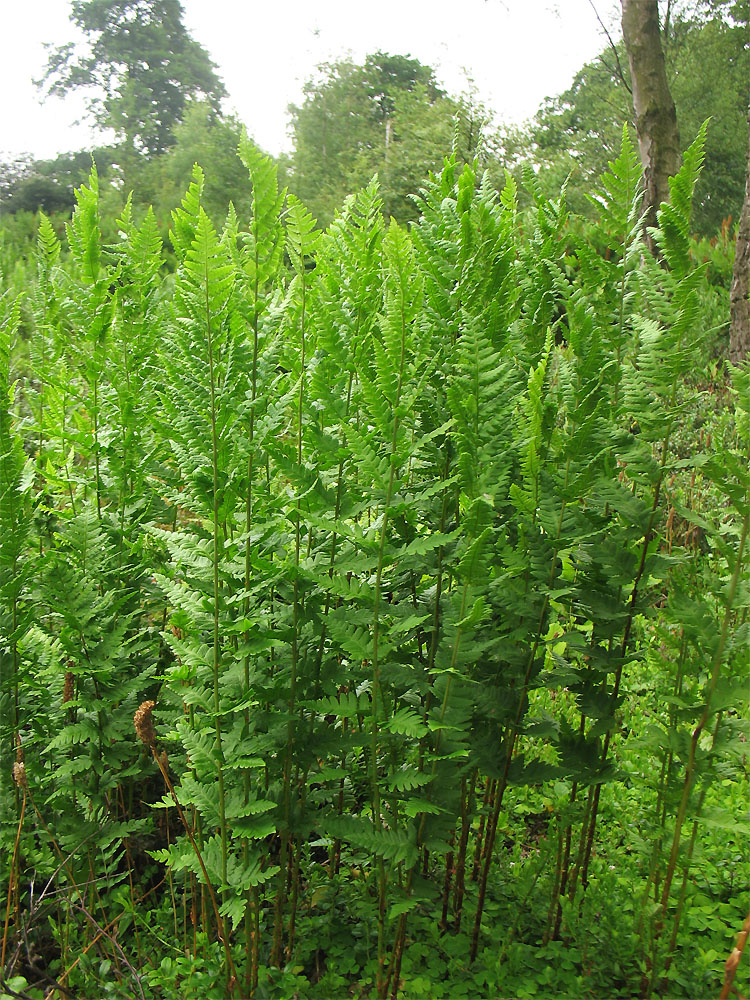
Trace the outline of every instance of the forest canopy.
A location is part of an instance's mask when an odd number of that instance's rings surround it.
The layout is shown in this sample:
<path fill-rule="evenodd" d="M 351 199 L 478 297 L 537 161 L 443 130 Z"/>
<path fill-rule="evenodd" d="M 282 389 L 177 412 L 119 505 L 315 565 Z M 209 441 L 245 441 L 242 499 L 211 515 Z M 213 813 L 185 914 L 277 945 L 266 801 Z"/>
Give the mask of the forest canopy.
<path fill-rule="evenodd" d="M 346 195 L 378 173 L 385 214 L 405 223 L 417 218 L 413 198 L 428 170 L 439 170 L 445 153 L 453 149 L 464 162 L 478 161 L 501 188 L 506 168 L 520 178 L 524 164 L 531 165 L 550 194 L 568 177 L 568 199 L 577 211 L 587 212 L 586 188 L 617 154 L 622 123 L 632 119 L 628 61 L 620 41 L 579 71 L 567 92 L 549 98 L 534 117 L 523 125 L 497 129 L 490 111 L 470 95 L 450 96 L 439 86 L 433 69 L 408 56 L 372 53 L 359 65 L 347 59 L 324 67 L 305 85 L 302 102 L 289 108 L 292 150 L 277 161 L 282 177 L 311 210 L 319 225 L 327 225 Z M 248 192 L 235 154 L 240 123 L 220 111 L 225 88 L 206 53 L 185 29 L 178 0 L 76 0 L 72 18 L 91 42 L 83 52 L 68 44 L 52 50 L 42 85 L 47 93 L 64 94 L 80 87 L 88 93 L 93 120 L 115 137 L 114 145 L 94 151 L 102 183 L 133 191 L 144 207 L 154 202 L 163 228 L 189 179 L 194 155 L 205 168 L 210 156 L 219 213 L 246 202 Z M 744 192 L 747 100 L 750 61 L 748 0 L 696 0 L 673 5 L 663 31 L 669 83 L 675 100 L 684 149 L 705 119 L 711 119 L 706 145 L 707 167 L 700 180 L 692 226 L 699 235 L 712 237 L 726 218 L 738 222 Z M 85 180 L 90 164 L 89 152 L 44 161 L 24 160 L 0 164 L 0 212 L 5 216 L 43 208 L 48 214 L 70 211 L 73 188 Z"/>

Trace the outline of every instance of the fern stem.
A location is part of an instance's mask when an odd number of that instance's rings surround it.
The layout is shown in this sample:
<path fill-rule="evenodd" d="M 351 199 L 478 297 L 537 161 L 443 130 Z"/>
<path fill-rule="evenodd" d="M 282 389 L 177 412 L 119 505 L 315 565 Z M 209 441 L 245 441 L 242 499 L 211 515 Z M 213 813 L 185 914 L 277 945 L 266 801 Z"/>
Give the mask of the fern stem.
<path fill-rule="evenodd" d="M 572 840 L 572 823 L 568 821 L 565 825 L 564 846 L 556 905 L 556 913 L 552 939 L 556 941 L 559 937 L 562 921 L 562 899 L 568 888 L 568 880 L 570 868 L 570 860 Z M 573 782 L 570 798 L 571 804 L 575 802 L 577 790 L 577 782 Z"/>
<path fill-rule="evenodd" d="M 485 862 L 480 876 L 478 898 L 470 949 L 470 963 L 476 959 L 483 910 L 488 879 L 493 857 L 494 845 L 498 821 L 514 751 L 516 746 L 519 725 L 525 711 L 531 675 L 539 646 L 541 642 L 545 619 L 549 603 L 549 591 L 555 576 L 560 539 L 567 502 L 563 500 L 560 511 L 546 591 L 542 605 L 533 644 L 529 655 L 514 718 L 506 737 L 506 754 L 503 772 L 497 784 L 494 807 L 487 825 L 485 837 Z M 567 488 L 571 463 L 570 456 L 567 461 L 564 477 L 563 496 Z M 538 475 L 535 488 L 537 497 L 534 518 L 538 504 Z"/>
<path fill-rule="evenodd" d="M 554 929 L 558 910 L 562 875 L 564 846 L 563 845 L 563 825 L 558 822 L 556 857 L 556 863 L 552 889 L 544 934 L 541 942 L 545 947 L 554 935 Z"/>
<path fill-rule="evenodd" d="M 668 451 L 672 429 L 672 420 L 670 417 L 662 445 L 659 471 L 654 490 L 652 505 L 649 521 L 641 547 L 640 559 L 628 605 L 628 615 L 624 626 L 620 657 L 614 680 L 611 701 L 613 708 L 613 715 L 619 693 L 625 661 L 630 641 L 630 637 L 635 618 L 636 603 L 656 520 L 667 461 Z M 584 889 L 588 884 L 588 872 L 595 834 L 601 790 L 601 781 L 595 785 L 591 805 L 589 826 L 586 836 L 586 843 L 581 871 L 581 879 Z M 606 732 L 600 760 L 602 768 L 607 759 L 613 731 L 611 727 Z M 676 379 L 672 387 L 672 408 L 676 393 Z"/>
<path fill-rule="evenodd" d="M 257 212 L 254 212 L 253 222 L 255 231 L 252 336 L 252 365 L 251 370 L 250 415 L 248 433 L 247 491 L 246 496 L 245 527 L 246 536 L 245 551 L 243 615 L 247 619 L 250 611 L 251 551 L 251 530 L 253 522 L 253 503 L 254 449 L 259 343 L 259 253 Z M 257 888 L 251 887 L 248 892 L 248 900 L 244 916 L 245 947 L 247 958 L 245 977 L 245 991 L 250 994 L 256 989 L 258 978 L 258 941 L 255 927 L 258 903 Z M 246 652 L 243 662 L 245 697 L 249 696 L 250 680 L 250 656 Z M 244 768 L 243 773 L 243 803 L 248 804 L 250 793 L 250 769 Z M 242 838 L 243 863 L 247 866 L 249 862 L 250 844 L 247 838 Z M 250 711 L 248 706 L 244 711 L 245 728 L 249 735 Z M 250 633 L 245 631 L 244 642 L 249 643 Z"/>
<path fill-rule="evenodd" d="M 491 778 L 486 781 L 482 806 L 480 810 L 480 816 L 479 825 L 476 836 L 471 878 L 471 882 L 477 882 L 484 853 L 485 832 L 488 816 L 494 802 L 494 795 L 496 784 L 496 779 Z"/>
<path fill-rule="evenodd" d="M 380 623 L 379 619 L 383 566 L 388 514 L 395 478 L 395 466 L 391 464 L 383 515 L 380 531 L 380 540 L 375 585 L 373 611 L 372 715 L 371 744 L 371 777 L 373 824 L 376 830 L 382 829 L 381 806 L 378 772 L 378 724 L 377 719 L 380 684 L 380 669 L 378 644 Z M 384 998 L 387 987 L 384 977 L 385 949 L 385 921 L 386 879 L 382 855 L 377 857 L 378 881 L 378 940 L 377 997 Z M 394 415 L 394 429 L 391 455 L 395 450 L 398 421 Z"/>
<path fill-rule="evenodd" d="M 219 571 L 220 564 L 219 517 L 219 474 L 218 463 L 219 447 L 217 421 L 216 381 L 213 335 L 210 305 L 208 263 L 204 263 L 204 282 L 207 342 L 208 350 L 211 417 L 212 463 L 212 564 L 213 588 L 213 696 L 215 739 L 217 755 L 217 773 L 221 846 L 222 892 L 227 884 L 228 835 L 225 806 L 220 690 L 219 682 L 221 659 L 220 624 L 220 594 Z"/>
<path fill-rule="evenodd" d="M 229 995 L 234 997 L 235 987 L 238 981 L 237 972 L 232 959 L 231 952 L 214 890 L 200 850 L 197 844 L 180 805 L 169 775 L 154 745 L 150 747 L 153 758 L 161 773 L 165 783 L 173 800 L 179 816 L 195 854 L 204 877 L 204 883 L 211 900 L 218 934 L 224 948 L 227 967 L 227 982 Z"/>
<path fill-rule="evenodd" d="M 12 854 L 8 877 L 8 887 L 5 918 L 2 939 L 2 946 L 0 952 L 0 968 L 5 969 L 6 948 L 12 907 L 13 896 L 16 896 L 16 910 L 15 921 L 18 922 L 19 904 L 18 896 L 20 873 L 18 863 L 18 851 L 25 813 L 26 803 L 26 788 L 25 784 L 21 787 L 22 799 L 20 812 Z"/>
<path fill-rule="evenodd" d="M 667 909 L 672 882 L 676 868 L 683 826 L 695 778 L 696 756 L 699 741 L 711 713 L 711 701 L 719 679 L 735 597 L 742 570 L 744 550 L 750 526 L 750 507 L 743 520 L 734 569 L 727 592 L 721 633 L 713 659 L 710 678 L 704 708 L 691 739 L 685 773 L 681 798 L 676 816 L 673 839 L 660 901 L 661 907 L 655 930 L 655 937 L 659 939 Z"/>
<path fill-rule="evenodd" d="M 300 487 L 296 490 L 294 519 L 295 545 L 292 621 L 291 665 L 289 695 L 287 707 L 288 714 L 287 739 L 283 770 L 283 826 L 280 839 L 280 872 L 275 904 L 275 923 L 271 964 L 280 967 L 282 962 L 283 914 L 287 896 L 286 889 L 287 880 L 291 877 L 294 864 L 290 827 L 291 807 L 291 769 L 294 750 L 294 738 L 299 647 L 300 613 L 299 575 L 301 544 L 301 522 Z M 305 395 L 306 336 L 306 278 L 303 270 L 301 277 L 300 373 L 296 412 L 296 456 L 298 467 L 302 468 L 303 444 L 303 407 Z"/>
<path fill-rule="evenodd" d="M 95 376 L 93 383 L 93 423 L 94 445 L 96 489 L 97 516 L 101 521 L 100 466 L 99 441 L 99 429 L 98 424 L 99 420 L 98 403 L 98 377 Z"/>
<path fill-rule="evenodd" d="M 697 817 L 693 822 L 691 836 L 684 861 L 682 881 L 672 924 L 672 931 L 664 960 L 662 979 L 666 990 L 666 977 L 673 961 L 688 887 L 692 860 L 699 826 Z M 700 815 L 705 794 L 705 790 L 696 810 L 696 816 Z"/>
<path fill-rule="evenodd" d="M 454 920 L 453 930 L 454 934 L 458 934 L 461 928 L 465 883 L 466 856 L 470 832 L 475 790 L 478 774 L 478 770 L 475 766 L 472 773 L 471 780 L 467 791 L 465 791 L 465 779 L 462 779 L 462 798 L 461 833 L 456 863 L 455 886 L 453 906 Z"/>
<path fill-rule="evenodd" d="M 437 773 L 437 756 L 439 752 L 443 724 L 447 709 L 453 677 L 452 672 L 456 666 L 462 629 L 458 628 L 454 639 L 453 648 L 439 719 L 441 726 L 436 735 L 432 773 L 433 780 Z M 389 973 L 389 978 L 393 970 L 394 988 L 394 998 L 397 991 L 406 930 L 407 912 L 400 916 Z M 446 869 L 444 883 L 442 913 L 439 926 L 444 929 L 446 925 L 451 879 L 453 871 L 454 853 L 452 847 L 446 858 Z M 469 586 L 468 580 L 464 585 L 459 616 L 459 622 L 465 618 Z M 417 835 L 417 848 L 422 844 L 427 817 L 427 813 L 423 811 Z M 406 897 L 410 896 L 413 877 L 416 866 L 416 860 L 409 869 L 405 890 Z M 465 793 L 465 778 L 462 778 L 462 797 Z M 450 840 L 452 846 L 455 835 L 455 831 Z"/>
<path fill-rule="evenodd" d="M 371 774 L 373 821 L 376 830 L 382 829 L 381 805 L 378 777 L 378 699 L 380 691 L 379 637 L 380 633 L 380 608 L 385 549 L 389 516 L 396 474 L 395 459 L 400 424 L 398 410 L 401 399 L 406 357 L 406 319 L 404 307 L 404 290 L 402 286 L 400 298 L 400 358 L 397 389 L 393 409 L 393 429 L 390 450 L 390 468 L 381 524 L 377 566 L 375 580 L 373 608 L 372 717 L 371 744 Z M 377 858 L 378 878 L 378 945 L 377 994 L 380 999 L 386 995 L 387 983 L 385 977 L 385 925 L 386 879 L 383 858 L 379 854 Z"/>
<path fill-rule="evenodd" d="M 639 938 L 643 935 L 644 924 L 646 917 L 646 906 L 652 887 L 657 901 L 659 892 L 659 870 L 662 857 L 661 855 L 665 832 L 667 811 L 667 794 L 672 775 L 674 752 L 671 748 L 664 754 L 657 792 L 655 813 L 658 832 L 652 849 L 649 870 L 641 900 L 637 930 Z M 673 691 L 673 698 L 679 698 L 681 694 L 686 653 L 688 642 L 683 628 L 680 645 L 680 651 Z M 670 704 L 668 719 L 668 730 L 672 732 L 676 721 L 676 702 Z"/>
<path fill-rule="evenodd" d="M 327 591 L 322 616 L 322 624 L 315 666 L 313 689 L 313 701 L 320 696 L 320 680 L 327 633 L 327 621 L 330 611 L 332 600 L 331 592 Z M 335 504 L 334 509 L 334 522 L 338 522 L 341 512 L 341 506 L 343 494 L 345 461 L 343 457 L 339 463 L 337 475 Z M 328 573 L 329 579 L 333 579 L 339 535 L 333 530 L 331 538 L 331 549 L 329 559 Z M 345 422 L 349 418 L 354 376 L 350 371 L 348 381 L 346 403 L 344 417 Z M 309 738 L 313 736 L 315 720 L 315 713 L 311 711 L 311 718 Z M 340 443 L 343 449 L 345 443 L 343 438 Z"/>
<path fill-rule="evenodd" d="M 439 719 L 441 726 L 436 735 L 432 773 L 433 780 L 437 773 L 437 755 L 439 751 L 443 724 L 448 705 L 453 677 L 452 671 L 455 670 L 463 628 L 458 627 L 454 638 L 452 653 Z M 393 994 L 395 998 L 398 987 L 408 913 L 404 912 L 400 917 L 387 978 L 383 990 L 387 992 L 389 979 L 393 976 Z M 448 904 L 450 885 L 450 875 L 452 870 L 454 853 L 451 849 L 447 857 L 443 901 L 443 914 L 439 925 L 444 928 Z M 458 621 L 464 620 L 470 583 L 467 579 L 464 585 Z M 416 839 L 418 849 L 422 844 L 427 817 L 427 813 L 423 811 Z M 405 889 L 405 896 L 410 896 L 417 860 L 409 868 Z M 423 766 L 423 744 L 420 748 L 419 771 Z M 427 698 L 423 718 L 427 719 L 428 709 Z M 427 854 L 425 850 L 424 867 L 427 868 Z M 435 657 L 431 649 L 431 659 Z M 435 639 L 434 649 L 438 645 Z"/>
<path fill-rule="evenodd" d="M 577 886 L 577 882 L 581 869 L 583 861 L 583 853 L 585 849 L 585 842 L 583 836 L 580 836 L 579 843 L 575 863 L 572 868 L 568 890 L 568 898 L 572 901 L 574 898 Z M 581 833 L 588 829 L 589 818 L 593 797 L 593 789 L 590 789 L 585 802 L 583 814 L 581 821 Z"/>

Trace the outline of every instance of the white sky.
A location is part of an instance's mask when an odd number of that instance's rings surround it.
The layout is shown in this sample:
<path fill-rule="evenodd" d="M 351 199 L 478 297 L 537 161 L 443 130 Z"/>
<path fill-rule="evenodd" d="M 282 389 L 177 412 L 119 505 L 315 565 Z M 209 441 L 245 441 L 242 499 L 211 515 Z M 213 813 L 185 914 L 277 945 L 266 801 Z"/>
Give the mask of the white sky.
<path fill-rule="evenodd" d="M 272 154 L 289 148 L 286 108 L 302 99 L 302 87 L 319 63 L 351 55 L 356 61 L 376 50 L 413 56 L 436 69 L 438 80 L 454 96 L 468 89 L 467 77 L 473 81 L 478 95 L 502 122 L 519 122 L 532 115 L 544 98 L 565 90 L 577 70 L 607 44 L 589 0 L 270 0 L 182 0 L 188 29 L 210 53 L 229 92 L 228 109 L 234 110 L 260 145 Z M 92 145 L 94 132 L 75 121 L 84 115 L 84 100 L 79 94 L 41 104 L 32 80 L 42 75 L 46 60 L 44 43 L 60 44 L 74 39 L 67 0 L 3 0 L 3 29 L 0 38 L 0 159 L 28 152 L 41 158 Z M 614 35 L 618 28 L 614 0 L 594 0 Z"/>

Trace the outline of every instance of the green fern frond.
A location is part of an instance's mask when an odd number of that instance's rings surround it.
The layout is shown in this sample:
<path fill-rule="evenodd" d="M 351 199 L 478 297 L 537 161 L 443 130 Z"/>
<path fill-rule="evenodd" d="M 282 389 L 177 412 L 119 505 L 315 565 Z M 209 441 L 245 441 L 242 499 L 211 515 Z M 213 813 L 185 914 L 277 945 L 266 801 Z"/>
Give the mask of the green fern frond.
<path fill-rule="evenodd" d="M 630 127 L 626 122 L 623 126 L 620 154 L 615 160 L 609 162 L 607 171 L 602 174 L 599 180 L 599 189 L 587 197 L 597 210 L 600 225 L 607 229 L 616 240 L 622 240 L 635 229 L 638 221 L 638 210 L 642 177 L 642 170 L 637 150 L 630 134 Z"/>
<path fill-rule="evenodd" d="M 75 191 L 76 204 L 71 221 L 66 227 L 70 249 L 82 278 L 86 284 L 95 284 L 100 276 L 102 247 L 99 214 L 99 190 L 97 170 L 93 160 L 87 186 L 83 185 Z"/>
<path fill-rule="evenodd" d="M 204 175 L 200 166 L 196 162 L 192 169 L 192 175 L 190 185 L 182 200 L 181 205 L 172 212 L 172 228 L 170 232 L 170 239 L 179 260 L 183 259 L 195 240 L 201 204 L 201 199 L 204 183 Z"/>
<path fill-rule="evenodd" d="M 291 260 L 294 269 L 297 275 L 301 275 L 307 266 L 308 261 L 314 254 L 320 239 L 320 232 L 315 228 L 316 224 L 313 217 L 300 200 L 290 193 L 287 197 L 286 224 L 286 248 Z"/>
<path fill-rule="evenodd" d="M 679 276 L 686 274 L 692 265 L 689 247 L 693 194 L 702 169 L 705 156 L 705 144 L 710 120 L 706 120 L 701 127 L 695 139 L 684 153 L 682 166 L 676 175 L 669 180 L 670 188 L 670 202 L 662 204 L 657 214 L 657 228 L 653 234 L 655 242 L 670 268 Z"/>

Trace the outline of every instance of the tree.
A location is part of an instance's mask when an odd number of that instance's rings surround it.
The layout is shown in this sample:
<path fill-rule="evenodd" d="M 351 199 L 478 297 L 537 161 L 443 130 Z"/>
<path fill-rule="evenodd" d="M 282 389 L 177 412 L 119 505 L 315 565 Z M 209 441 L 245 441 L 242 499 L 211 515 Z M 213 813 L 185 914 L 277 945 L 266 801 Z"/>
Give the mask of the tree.
<path fill-rule="evenodd" d="M 726 217 L 739 218 L 745 187 L 745 123 L 748 80 L 750 76 L 750 48 L 746 45 L 747 24 L 738 5 L 720 5 L 713 9 L 690 6 L 672 6 L 668 29 L 663 35 L 668 80 L 685 144 L 690 141 L 707 118 L 711 118 L 706 144 L 704 169 L 697 185 L 693 222 L 698 234 L 714 236 Z M 569 173 L 568 202 L 576 212 L 585 212 L 591 183 L 618 154 L 623 121 L 631 119 L 633 113 L 627 55 L 621 42 L 616 43 L 616 53 L 623 72 L 621 76 L 611 47 L 578 71 L 569 89 L 546 102 L 526 129 L 521 131 L 511 150 L 514 159 L 529 159 L 539 166 L 543 188 L 552 195 Z"/>
<path fill-rule="evenodd" d="M 328 224 L 346 195 L 365 185 L 377 171 L 385 213 L 405 222 L 416 217 L 417 211 L 410 196 L 418 192 L 428 171 L 438 169 L 457 139 L 459 155 L 471 160 L 480 146 L 486 128 L 481 108 L 467 101 L 455 101 L 438 87 L 433 70 L 411 58 L 377 53 L 368 56 L 362 66 L 346 60 L 321 67 L 321 78 L 306 85 L 303 105 L 290 107 L 295 146 L 291 162 L 290 188 L 304 201 L 322 226 Z"/>
<path fill-rule="evenodd" d="M 590 214 L 588 195 L 595 180 L 618 155 L 622 138 L 622 125 L 632 117 L 632 106 L 629 91 L 604 52 L 598 59 L 584 65 L 577 73 L 570 87 L 560 95 L 546 100 L 528 127 L 519 131 L 509 149 L 512 161 L 530 161 L 539 168 L 539 180 L 545 193 L 553 197 L 568 176 L 567 201 L 573 211 L 584 214 Z"/>
<path fill-rule="evenodd" d="M 51 49 L 45 74 L 39 84 L 49 94 L 62 96 L 81 87 L 92 92 L 88 107 L 99 127 L 112 129 L 133 153 L 161 154 L 174 143 L 174 128 L 182 121 L 187 103 L 191 98 L 207 100 L 217 111 L 225 90 L 205 49 L 191 37 L 183 22 L 183 8 L 179 0 L 73 0 L 71 20 L 87 37 L 87 47 L 82 51 L 70 43 Z"/>
<path fill-rule="evenodd" d="M 737 235 L 733 276 L 730 292 L 730 339 L 729 356 L 731 361 L 736 364 L 750 355 L 750 275 L 750 111 L 748 117 L 748 142 L 745 196 Z"/>
<path fill-rule="evenodd" d="M 38 160 L 26 157 L 0 164 L 0 213 L 11 214 L 27 211 L 36 213 L 40 208 L 48 215 L 59 213 L 69 215 L 75 203 L 74 189 L 86 181 L 89 175 L 93 155 L 101 180 L 110 178 L 114 151 L 108 147 L 100 147 L 92 150 L 61 154 L 52 159 Z"/>
<path fill-rule="evenodd" d="M 19 185 L 25 178 L 32 167 L 33 161 L 29 156 L 23 156 L 0 163 L 0 212 L 10 212 L 10 203 Z"/>
<path fill-rule="evenodd" d="M 224 220 L 231 201 L 240 217 L 248 217 L 251 210 L 252 192 L 248 171 L 237 153 L 242 127 L 234 118 L 218 116 L 207 102 L 195 101 L 187 106 L 183 120 L 174 130 L 175 143 L 166 153 L 147 164 L 144 170 L 144 180 L 148 198 L 152 201 L 160 224 L 164 226 L 169 224 L 171 211 L 178 206 L 191 180 L 193 165 L 197 163 L 205 170 L 205 179 L 201 202 L 209 216 L 217 226 Z"/>
<path fill-rule="evenodd" d="M 676 109 L 667 81 L 666 66 L 661 41 L 658 0 L 622 0 L 622 32 L 630 69 L 633 102 L 640 153 L 644 172 L 644 208 L 646 226 L 655 225 L 657 209 L 661 202 L 669 200 L 669 188 L 668 179 L 676 173 L 680 163 L 680 148 Z"/>
<path fill-rule="evenodd" d="M 686 140 L 691 140 L 707 117 L 711 119 L 707 138 L 705 168 L 697 186 L 694 221 L 698 231 L 706 235 L 715 235 L 725 218 L 737 219 L 741 210 L 745 186 L 745 141 L 748 81 L 750 77 L 750 47 L 748 43 L 748 3 L 744 15 L 738 4 L 729 9 L 719 6 L 711 17 L 701 15 L 701 11 L 673 17 L 666 56 L 670 88 L 675 100 L 680 129 Z"/>

